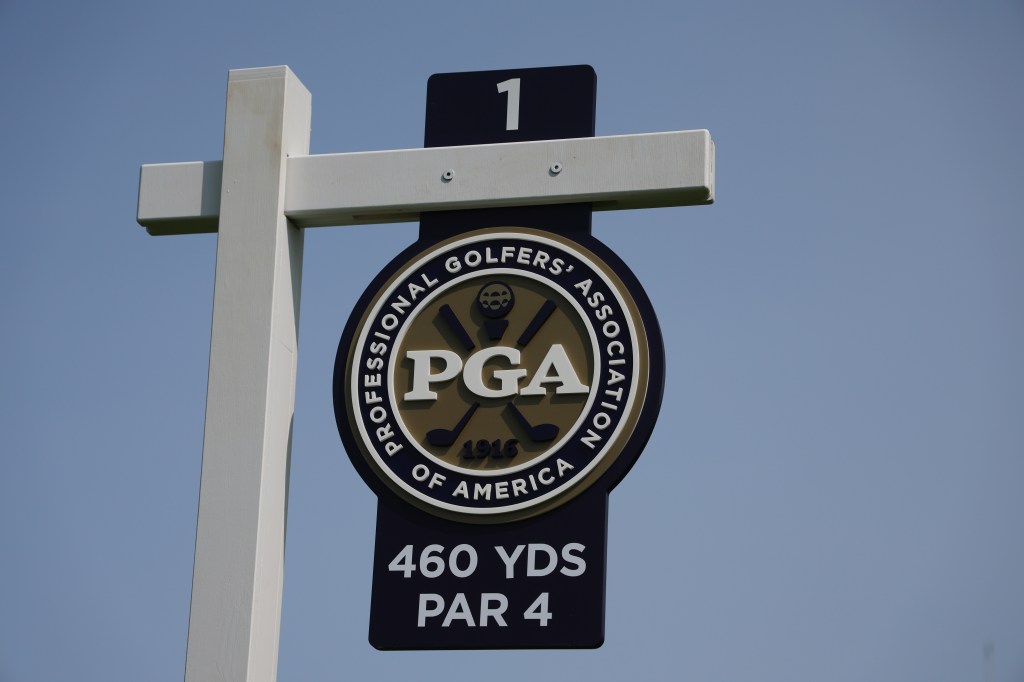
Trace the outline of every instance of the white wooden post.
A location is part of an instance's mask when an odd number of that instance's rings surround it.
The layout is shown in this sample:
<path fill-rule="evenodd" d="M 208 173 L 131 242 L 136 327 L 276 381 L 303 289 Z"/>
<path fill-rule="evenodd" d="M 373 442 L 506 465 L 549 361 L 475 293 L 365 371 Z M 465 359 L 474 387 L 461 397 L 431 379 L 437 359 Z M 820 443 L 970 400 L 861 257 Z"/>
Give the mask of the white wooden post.
<path fill-rule="evenodd" d="M 196 546 L 186 664 L 186 682 L 232 681 L 241 682 L 273 681 L 276 677 L 283 578 L 287 484 L 293 411 L 303 231 L 289 223 L 284 214 L 286 157 L 308 155 L 311 102 L 310 93 L 286 66 L 230 71 L 228 83 L 209 380 Z"/>

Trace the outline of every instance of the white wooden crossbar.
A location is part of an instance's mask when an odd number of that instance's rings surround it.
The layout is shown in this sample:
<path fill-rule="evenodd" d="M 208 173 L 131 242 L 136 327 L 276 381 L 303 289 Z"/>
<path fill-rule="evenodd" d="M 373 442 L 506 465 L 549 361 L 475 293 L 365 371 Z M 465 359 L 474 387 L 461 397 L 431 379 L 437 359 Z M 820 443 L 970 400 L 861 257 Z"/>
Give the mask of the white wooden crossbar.
<path fill-rule="evenodd" d="M 287 159 L 287 183 L 283 213 L 296 227 L 311 227 L 413 221 L 424 211 L 587 202 L 593 202 L 595 211 L 706 204 L 714 200 L 714 145 L 707 130 L 642 134 L 485 145 L 300 156 Z M 222 165 L 219 161 L 142 165 L 137 219 L 153 236 L 216 231 L 220 205 Z"/>

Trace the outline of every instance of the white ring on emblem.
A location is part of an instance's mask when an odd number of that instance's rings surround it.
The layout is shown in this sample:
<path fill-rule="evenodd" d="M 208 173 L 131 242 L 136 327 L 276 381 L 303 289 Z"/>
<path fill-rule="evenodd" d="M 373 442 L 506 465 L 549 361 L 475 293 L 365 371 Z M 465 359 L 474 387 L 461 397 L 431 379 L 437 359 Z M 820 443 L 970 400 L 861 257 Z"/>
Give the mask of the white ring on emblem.
<path fill-rule="evenodd" d="M 362 444 L 370 453 L 377 465 L 399 488 L 429 506 L 453 512 L 474 515 L 496 515 L 530 508 L 561 494 L 582 479 L 602 461 L 629 421 L 626 417 L 633 414 L 634 404 L 645 396 L 638 396 L 640 354 L 637 331 L 631 308 L 627 306 L 620 290 L 594 262 L 565 243 L 546 238 L 529 232 L 488 232 L 444 244 L 423 254 L 418 260 L 401 268 L 404 277 L 397 277 L 378 297 L 371 311 L 365 317 L 352 353 L 353 360 L 357 362 L 362 355 L 366 340 L 379 312 L 402 283 L 405 275 L 419 270 L 425 263 L 468 244 L 505 239 L 527 241 L 543 244 L 573 256 L 600 278 L 614 296 L 624 318 L 632 344 L 633 373 L 630 379 L 629 394 L 620 419 L 600 450 L 582 470 L 547 492 L 519 503 L 496 507 L 476 507 L 453 504 L 422 493 L 399 476 L 389 467 L 373 444 L 359 409 L 358 388 L 359 372 L 349 370 L 351 374 L 349 389 L 354 405 L 353 413 Z M 392 414 L 411 444 L 416 442 L 409 435 L 391 403 Z M 459 277 L 459 281 L 484 271 L 493 272 L 484 268 L 474 270 Z M 468 472 L 464 469 L 454 469 L 471 480 L 481 472 Z M 389 359 L 389 386 L 393 385 L 392 363 Z M 549 280 L 539 279 L 556 290 L 562 289 Z M 529 272 L 516 270 L 514 274 L 527 277 Z M 577 308 L 581 308 L 571 296 L 566 296 Z M 588 317 L 584 313 L 583 318 L 592 332 Z M 599 355 L 595 353 L 595 366 L 599 363 Z M 404 333 L 408 321 L 402 327 L 400 334 Z M 508 474 L 509 470 L 502 470 L 499 474 Z M 634 408 L 639 411 L 644 406 L 640 405 Z M 590 414 L 585 408 L 584 417 Z M 595 334 L 591 339 L 597 343 Z M 588 408 L 592 405 L 588 397 Z"/>

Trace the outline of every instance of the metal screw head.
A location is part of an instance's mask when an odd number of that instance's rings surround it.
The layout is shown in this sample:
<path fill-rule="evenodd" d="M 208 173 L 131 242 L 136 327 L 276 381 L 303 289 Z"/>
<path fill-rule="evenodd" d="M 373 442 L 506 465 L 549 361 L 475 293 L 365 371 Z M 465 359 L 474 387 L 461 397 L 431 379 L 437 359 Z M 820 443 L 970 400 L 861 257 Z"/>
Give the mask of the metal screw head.
<path fill-rule="evenodd" d="M 550 165 L 549 171 L 552 175 L 556 175 L 560 173 L 562 169 L 562 164 L 557 162 Z"/>
<path fill-rule="evenodd" d="M 455 173 L 453 169 L 448 169 L 443 172 L 441 177 L 442 181 L 447 183 L 451 181 L 455 177 Z"/>

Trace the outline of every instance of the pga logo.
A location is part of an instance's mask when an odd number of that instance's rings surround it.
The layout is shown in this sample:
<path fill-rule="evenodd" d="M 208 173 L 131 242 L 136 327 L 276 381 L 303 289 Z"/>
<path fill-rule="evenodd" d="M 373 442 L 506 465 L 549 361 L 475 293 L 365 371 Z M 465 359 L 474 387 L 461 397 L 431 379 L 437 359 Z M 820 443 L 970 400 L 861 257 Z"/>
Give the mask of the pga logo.
<path fill-rule="evenodd" d="M 516 395 L 541 396 L 547 393 L 546 384 L 553 384 L 555 393 L 565 395 L 589 393 L 589 387 L 581 382 L 562 344 L 552 344 L 525 387 L 519 389 L 519 382 L 530 374 L 530 370 L 519 367 L 521 355 L 519 349 L 503 346 L 483 349 L 474 353 L 464 362 L 457 353 L 445 349 L 435 350 L 408 351 L 405 356 L 412 361 L 412 389 L 403 396 L 405 401 L 438 400 L 438 394 L 430 389 L 431 384 L 445 382 L 461 375 L 463 384 L 469 392 L 480 398 L 506 398 Z M 435 373 L 431 368 L 439 363 L 442 369 Z M 485 382 L 485 369 L 490 367 L 489 374 Z M 501 366 L 509 366 L 509 369 L 496 369 Z"/>
<path fill-rule="evenodd" d="M 378 494 L 393 494 L 419 508 L 445 518 L 478 523 L 505 522 L 536 515 L 567 501 L 597 481 L 625 450 L 634 458 L 640 449 L 627 447 L 631 441 L 645 441 L 653 427 L 654 399 L 660 399 L 660 374 L 656 372 L 656 397 L 651 390 L 651 340 L 656 341 L 655 364 L 662 362 L 656 320 L 644 320 L 633 294 L 613 267 L 575 241 L 525 228 L 499 228 L 462 235 L 434 245 L 410 259 L 396 259 L 367 291 L 345 329 L 335 366 L 335 410 L 343 440 L 356 467 Z"/>

